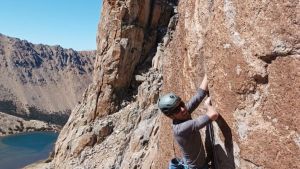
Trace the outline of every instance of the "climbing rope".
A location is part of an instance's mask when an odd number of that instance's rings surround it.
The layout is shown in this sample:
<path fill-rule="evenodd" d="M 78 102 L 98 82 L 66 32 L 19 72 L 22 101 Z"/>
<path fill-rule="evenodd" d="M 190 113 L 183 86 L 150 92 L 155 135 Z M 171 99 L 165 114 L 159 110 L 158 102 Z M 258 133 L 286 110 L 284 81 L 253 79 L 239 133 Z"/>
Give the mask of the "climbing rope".
<path fill-rule="evenodd" d="M 219 169 L 217 158 L 217 156 L 214 145 L 215 145 L 215 141 L 214 134 L 213 125 L 211 122 L 208 127 L 210 140 L 211 141 L 212 151 L 212 156 L 213 156 L 211 164 L 212 168 L 213 169 Z"/>

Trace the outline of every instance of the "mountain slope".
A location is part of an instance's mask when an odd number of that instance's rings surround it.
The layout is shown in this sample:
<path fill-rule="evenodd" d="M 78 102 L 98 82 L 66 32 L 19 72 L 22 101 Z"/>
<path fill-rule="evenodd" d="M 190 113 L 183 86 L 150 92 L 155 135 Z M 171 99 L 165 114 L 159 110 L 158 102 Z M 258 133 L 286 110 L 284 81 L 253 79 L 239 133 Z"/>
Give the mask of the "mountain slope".
<path fill-rule="evenodd" d="M 4 35 L 0 34 L 0 69 L 1 73 L 0 80 L 0 111 L 13 115 L 33 119 L 60 124 L 65 123 L 71 110 L 81 99 L 83 93 L 87 86 L 92 81 L 93 61 L 95 56 L 95 52 L 78 52 L 71 49 L 64 49 L 59 46 L 49 46 L 40 44 L 36 45 L 26 41 L 15 38 L 8 37 Z"/>

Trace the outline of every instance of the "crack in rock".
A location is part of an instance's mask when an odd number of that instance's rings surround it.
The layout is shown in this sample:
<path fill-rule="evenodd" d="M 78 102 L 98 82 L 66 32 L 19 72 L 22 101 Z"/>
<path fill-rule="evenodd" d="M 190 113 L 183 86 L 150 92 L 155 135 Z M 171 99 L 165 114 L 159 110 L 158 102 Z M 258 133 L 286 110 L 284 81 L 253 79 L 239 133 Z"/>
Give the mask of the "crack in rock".
<path fill-rule="evenodd" d="M 250 165 L 254 165 L 256 168 L 257 169 L 262 169 L 261 165 L 259 165 L 248 159 L 243 158 L 241 159 L 248 163 L 250 163 Z"/>

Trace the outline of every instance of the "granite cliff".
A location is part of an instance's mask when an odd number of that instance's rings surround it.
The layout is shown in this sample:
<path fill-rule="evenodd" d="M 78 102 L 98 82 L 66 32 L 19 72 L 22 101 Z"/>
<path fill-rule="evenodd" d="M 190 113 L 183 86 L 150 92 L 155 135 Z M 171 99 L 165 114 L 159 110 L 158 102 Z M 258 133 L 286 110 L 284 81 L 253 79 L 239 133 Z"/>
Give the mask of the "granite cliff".
<path fill-rule="evenodd" d="M 0 69 L 1 73 L 0 80 L 0 111 L 7 114 L 12 115 L 25 120 L 37 120 L 58 125 L 62 125 L 66 122 L 73 107 L 80 101 L 82 96 L 88 85 L 92 81 L 93 61 L 95 58 L 95 51 L 86 51 L 78 52 L 71 49 L 64 49 L 59 46 L 51 46 L 39 44 L 33 44 L 25 40 L 10 37 L 0 34 Z M 1 120 L 8 120 L 3 118 L 12 116 L 1 116 Z M 2 126 L 0 127 L 13 128 L 15 126 Z M 6 132 L 9 133 L 14 132 L 14 130 Z"/>
<path fill-rule="evenodd" d="M 173 150 L 173 139 L 170 127 L 171 121 L 159 113 L 156 106 L 158 95 L 166 92 L 173 91 L 180 95 L 184 100 L 188 100 L 194 93 L 206 72 L 209 78 L 209 87 L 214 106 L 222 116 L 214 125 L 216 142 L 215 147 L 218 153 L 218 162 L 222 169 L 295 168 L 299 168 L 300 144 L 299 130 L 300 90 L 300 46 L 299 42 L 300 6 L 299 1 L 290 0 L 282 1 L 259 1 L 249 0 L 245 1 L 229 0 L 186 1 L 162 0 L 104 0 L 101 20 L 98 31 L 98 44 L 93 83 L 85 94 L 82 103 L 75 108 L 59 136 L 51 162 L 39 164 L 39 168 L 151 168 L 159 169 L 167 168 L 168 162 L 175 154 L 179 156 L 179 149 Z M 200 105 L 194 116 L 205 113 Z"/>

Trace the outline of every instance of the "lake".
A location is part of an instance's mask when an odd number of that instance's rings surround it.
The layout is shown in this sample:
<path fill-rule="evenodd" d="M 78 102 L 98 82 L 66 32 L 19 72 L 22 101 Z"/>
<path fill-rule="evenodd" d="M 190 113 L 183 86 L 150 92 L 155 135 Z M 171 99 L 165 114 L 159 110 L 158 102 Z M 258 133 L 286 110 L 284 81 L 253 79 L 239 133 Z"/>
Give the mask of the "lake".
<path fill-rule="evenodd" d="M 3 137 L 0 137 L 0 169 L 18 169 L 34 162 L 45 159 L 49 156 L 49 154 L 53 149 L 54 144 L 59 134 L 52 132 L 32 132 L 28 133 L 17 134 Z"/>

